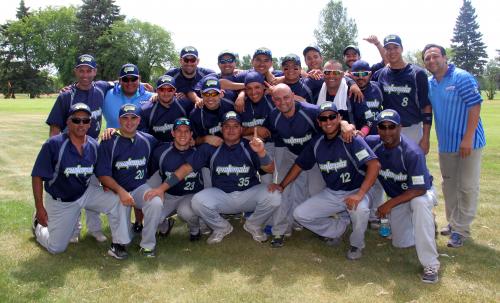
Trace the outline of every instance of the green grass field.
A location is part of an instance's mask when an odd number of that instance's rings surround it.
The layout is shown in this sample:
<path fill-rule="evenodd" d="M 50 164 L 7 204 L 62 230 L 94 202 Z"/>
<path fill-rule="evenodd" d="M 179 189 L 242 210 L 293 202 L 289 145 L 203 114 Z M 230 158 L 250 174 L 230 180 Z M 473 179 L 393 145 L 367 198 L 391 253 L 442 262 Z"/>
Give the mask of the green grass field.
<path fill-rule="evenodd" d="M 138 253 L 137 240 L 129 247 L 129 260 L 119 261 L 105 255 L 109 244 L 99 244 L 83 230 L 80 243 L 70 245 L 65 253 L 58 255 L 49 254 L 37 244 L 32 235 L 30 226 L 33 209 L 30 172 L 35 158 L 43 142 L 48 137 L 48 127 L 43 123 L 55 99 L 24 100 L 2 100 L 0 106 L 0 192 L 0 302 L 255 302 L 500 302 L 500 231 L 499 227 L 500 209 L 498 199 L 500 192 L 500 100 L 483 102 L 482 116 L 487 132 L 487 147 L 484 152 L 479 212 L 473 226 L 473 238 L 461 249 L 446 248 L 446 238 L 439 236 L 438 243 L 441 264 L 440 281 L 437 285 L 426 285 L 420 282 L 421 268 L 414 249 L 394 249 L 389 241 L 381 238 L 373 231 L 366 232 L 367 247 L 361 260 L 352 262 L 345 259 L 347 243 L 338 248 L 327 247 L 307 230 L 295 234 L 282 249 L 272 249 L 269 245 L 256 243 L 242 228 L 242 222 L 232 222 L 236 230 L 219 245 L 209 246 L 203 242 L 189 243 L 186 225 L 178 221 L 170 237 L 158 240 L 158 258 L 145 260 Z M 440 176 L 437 163 L 435 133 L 428 162 L 440 193 Z M 440 196 L 440 203 L 436 210 L 439 226 L 445 225 L 443 200 Z M 110 236 L 107 223 L 105 233 Z"/>

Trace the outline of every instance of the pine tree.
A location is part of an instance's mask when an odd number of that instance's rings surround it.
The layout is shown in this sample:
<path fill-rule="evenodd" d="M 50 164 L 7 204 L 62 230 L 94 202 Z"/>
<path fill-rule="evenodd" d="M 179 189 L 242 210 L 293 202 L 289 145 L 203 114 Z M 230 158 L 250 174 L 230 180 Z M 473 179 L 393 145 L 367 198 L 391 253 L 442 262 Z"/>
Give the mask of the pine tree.
<path fill-rule="evenodd" d="M 476 20 L 477 16 L 470 0 L 464 0 L 463 5 L 460 10 L 460 14 L 457 18 L 454 30 L 454 34 L 451 46 L 455 54 L 453 61 L 459 67 L 471 73 L 476 76 L 481 75 L 487 60 L 486 47 L 482 41 L 482 35 L 479 31 L 479 26 Z"/>
<path fill-rule="evenodd" d="M 19 6 L 16 11 L 16 17 L 19 21 L 20 20 L 24 17 L 29 16 L 29 7 L 26 7 L 24 0 L 21 0 Z"/>

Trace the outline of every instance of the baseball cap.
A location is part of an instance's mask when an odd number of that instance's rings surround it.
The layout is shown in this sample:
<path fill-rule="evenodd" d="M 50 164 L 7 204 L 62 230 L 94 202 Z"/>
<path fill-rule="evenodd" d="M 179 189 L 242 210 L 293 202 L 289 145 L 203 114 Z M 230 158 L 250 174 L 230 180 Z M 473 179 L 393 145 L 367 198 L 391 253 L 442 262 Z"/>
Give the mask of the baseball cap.
<path fill-rule="evenodd" d="M 318 116 L 322 113 L 328 111 L 338 112 L 336 105 L 332 102 L 326 102 L 322 104 L 321 104 L 319 109 L 320 109 Z"/>
<path fill-rule="evenodd" d="M 76 61 L 75 68 L 77 68 L 81 66 L 88 66 L 92 68 L 96 68 L 96 62 L 93 56 L 92 56 L 88 54 L 83 54 L 78 57 Z"/>
<path fill-rule="evenodd" d="M 256 49 L 254 53 L 252 58 L 254 58 L 259 55 L 263 55 L 268 56 L 271 60 L 272 58 L 272 53 L 270 49 L 263 47 Z"/>
<path fill-rule="evenodd" d="M 241 124 L 241 119 L 239 115 L 236 112 L 232 111 L 228 111 L 230 112 L 226 112 L 223 118 L 223 120 L 222 124 L 230 120 L 234 120 Z"/>
<path fill-rule="evenodd" d="M 126 64 L 125 64 L 121 67 L 120 72 L 119 78 L 122 78 L 128 76 L 132 76 L 139 77 L 139 70 L 137 66 L 133 64 L 129 63 L 128 63 Z"/>
<path fill-rule="evenodd" d="M 236 59 L 237 58 L 237 54 L 236 53 L 229 50 L 225 50 L 221 52 L 220 52 L 218 56 L 218 62 L 224 55 L 228 55 L 232 57 L 234 58 L 232 59 Z"/>
<path fill-rule="evenodd" d="M 361 60 L 356 60 L 352 65 L 351 70 L 352 72 L 361 71 L 371 71 L 371 68 L 367 61 Z"/>
<path fill-rule="evenodd" d="M 174 122 L 174 124 L 173 129 L 175 130 L 179 127 L 183 125 L 188 126 L 190 130 L 191 128 L 191 124 L 190 120 L 184 117 L 180 117 L 182 118 L 177 118 Z"/>
<path fill-rule="evenodd" d="M 397 125 L 400 125 L 401 123 L 400 116 L 397 111 L 390 109 L 386 109 L 379 113 L 376 119 L 377 123 L 377 125 L 385 121 L 393 123 Z"/>
<path fill-rule="evenodd" d="M 88 114 L 88 115 L 92 115 L 91 109 L 90 108 L 87 104 L 79 102 L 80 103 L 76 103 L 71 106 L 69 111 L 69 115 L 72 115 L 77 112 L 82 111 Z"/>
<path fill-rule="evenodd" d="M 360 52 L 358 47 L 354 45 L 351 44 L 351 45 L 346 46 L 343 51 L 343 55 L 345 56 L 346 52 L 351 49 L 355 51 L 358 55 L 359 56 L 360 56 Z"/>
<path fill-rule="evenodd" d="M 119 116 L 120 117 L 127 115 L 139 116 L 139 112 L 138 114 L 139 109 L 136 105 L 128 103 L 129 104 L 125 104 L 120 107 Z"/>
<path fill-rule="evenodd" d="M 253 82 L 257 82 L 263 84 L 264 84 L 265 79 L 263 75 L 259 73 L 254 71 L 249 71 L 245 77 L 244 82 L 245 86 L 246 85 Z"/>
<path fill-rule="evenodd" d="M 187 56 L 193 56 L 197 58 L 198 58 L 198 52 L 196 48 L 192 46 L 187 46 L 183 48 L 180 53 L 180 57 L 183 58 Z"/>
<path fill-rule="evenodd" d="M 303 56 L 305 57 L 308 52 L 312 50 L 313 50 L 321 54 L 321 52 L 319 48 L 320 47 L 309 45 L 311 46 L 307 46 L 303 51 Z"/>
<path fill-rule="evenodd" d="M 394 44 L 400 46 L 398 47 L 403 47 L 402 44 L 401 38 L 397 35 L 392 34 L 387 36 L 384 39 L 384 47 L 385 47 L 390 44 Z"/>
<path fill-rule="evenodd" d="M 281 65 L 284 66 L 285 64 L 286 63 L 290 61 L 294 62 L 295 64 L 300 66 L 301 65 L 301 61 L 299 56 L 295 54 L 287 54 L 282 60 L 282 61 Z"/>
<path fill-rule="evenodd" d="M 221 88 L 219 80 L 216 77 L 210 76 L 205 78 L 204 77 L 201 89 L 202 94 L 203 93 L 212 90 L 214 90 L 220 93 L 221 92 Z"/>
<path fill-rule="evenodd" d="M 168 85 L 174 88 L 176 88 L 176 86 L 175 79 L 172 77 L 168 75 L 162 75 L 157 81 L 156 86 L 157 84 L 157 89 L 164 86 Z"/>

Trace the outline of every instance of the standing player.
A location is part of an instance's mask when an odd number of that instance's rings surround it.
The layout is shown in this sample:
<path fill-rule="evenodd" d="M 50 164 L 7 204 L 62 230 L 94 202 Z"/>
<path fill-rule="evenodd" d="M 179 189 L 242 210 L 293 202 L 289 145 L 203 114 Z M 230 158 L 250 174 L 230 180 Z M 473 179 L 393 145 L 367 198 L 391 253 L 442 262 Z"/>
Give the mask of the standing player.
<path fill-rule="evenodd" d="M 33 225 L 33 230 L 37 241 L 51 253 L 60 253 L 66 250 L 73 233 L 73 229 L 82 209 L 92 210 L 97 213 L 107 213 L 113 239 L 113 247 L 128 243 L 128 236 L 125 225 L 120 225 L 119 208 L 119 200 L 112 194 L 103 190 L 90 182 L 97 159 L 97 142 L 91 137 L 86 135 L 91 125 L 91 110 L 88 105 L 81 103 L 74 103 L 69 110 L 69 116 L 66 122 L 67 132 L 53 136 L 43 145 L 34 165 L 32 173 L 32 184 L 36 210 Z M 117 250 L 116 255 L 119 259 L 126 257 L 126 253 Z M 45 199 L 43 193 L 45 187 Z"/>
<path fill-rule="evenodd" d="M 158 197 L 146 202 L 143 195 L 150 188 L 146 181 L 150 156 L 157 143 L 156 139 L 150 135 L 136 130 L 140 122 L 139 110 L 137 106 L 132 104 L 126 104 L 121 107 L 119 115 L 120 128 L 112 136 L 110 140 L 102 141 L 98 149 L 98 159 L 95 171 L 97 176 L 103 185 L 113 191 L 124 205 L 133 206 L 144 211 L 144 227 L 142 231 L 141 250 L 142 254 L 147 257 L 155 257 L 156 240 L 155 236 L 157 228 L 160 222 L 163 205 L 162 200 Z M 130 207 L 127 207 L 124 211 L 126 215 L 127 226 L 130 226 Z M 117 257 L 113 248 L 107 252 L 112 256 Z"/>
<path fill-rule="evenodd" d="M 317 79 L 321 78 L 322 76 L 321 72 L 323 68 L 323 58 L 319 48 L 316 46 L 308 46 L 303 50 L 303 54 L 305 62 L 308 68 L 307 73 L 306 75 L 311 77 Z M 305 76 L 304 73 L 303 76 Z"/>
<path fill-rule="evenodd" d="M 299 56 L 293 54 L 289 54 L 283 58 L 282 63 L 282 68 L 284 75 L 283 83 L 287 84 L 293 92 L 297 100 L 301 100 L 310 103 L 314 104 L 316 100 L 323 83 L 323 78 L 317 80 L 311 77 L 307 77 L 305 78 L 301 77 L 302 68 L 301 63 Z"/>
<path fill-rule="evenodd" d="M 403 248 L 415 246 L 419 260 L 424 268 L 422 281 L 426 283 L 436 283 L 438 279 L 439 262 L 435 239 L 435 228 L 432 208 L 437 202 L 435 194 L 432 188 L 432 179 L 426 166 L 425 156 L 416 143 L 402 134 L 401 119 L 396 111 L 388 109 L 381 112 L 377 118 L 379 135 L 367 136 L 366 141 L 380 161 L 381 167 L 379 179 L 390 199 L 378 207 L 378 213 L 381 218 L 390 215 L 390 221 L 393 246 Z"/>

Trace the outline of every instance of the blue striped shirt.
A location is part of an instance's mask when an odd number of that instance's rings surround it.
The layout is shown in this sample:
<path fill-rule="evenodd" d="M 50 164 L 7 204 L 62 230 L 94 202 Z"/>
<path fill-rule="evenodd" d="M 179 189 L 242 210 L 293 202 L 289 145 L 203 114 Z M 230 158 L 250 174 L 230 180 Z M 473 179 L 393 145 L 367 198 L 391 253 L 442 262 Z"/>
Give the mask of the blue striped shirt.
<path fill-rule="evenodd" d="M 458 152 L 462 140 L 466 131 L 469 109 L 474 106 L 481 103 L 482 101 L 477 82 L 473 76 L 460 68 L 456 68 L 453 64 L 449 64 L 447 73 L 439 83 L 434 76 L 429 77 L 429 98 L 431 102 L 433 110 L 435 122 L 435 127 L 437 135 L 439 152 L 444 153 Z M 486 140 L 481 119 L 479 120 L 473 140 L 473 149 L 481 148 L 485 146 Z"/>

